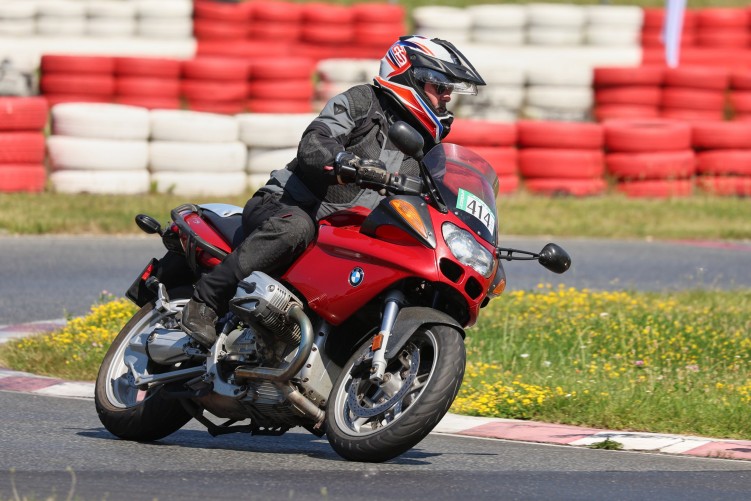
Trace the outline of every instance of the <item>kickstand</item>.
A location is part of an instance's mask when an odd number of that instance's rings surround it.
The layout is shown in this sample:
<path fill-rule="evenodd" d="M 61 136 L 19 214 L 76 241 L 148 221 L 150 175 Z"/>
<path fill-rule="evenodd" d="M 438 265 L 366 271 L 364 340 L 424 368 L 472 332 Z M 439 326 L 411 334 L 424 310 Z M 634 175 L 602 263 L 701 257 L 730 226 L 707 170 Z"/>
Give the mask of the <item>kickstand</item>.
<path fill-rule="evenodd" d="M 191 405 L 192 403 L 185 399 L 181 399 L 181 403 L 187 412 L 195 419 L 206 427 L 210 435 L 214 437 L 221 435 L 233 433 L 254 433 L 255 427 L 251 425 L 246 425 L 230 426 L 237 422 L 237 420 L 231 419 L 219 425 L 212 422 L 203 415 L 203 409 L 195 405 Z"/>

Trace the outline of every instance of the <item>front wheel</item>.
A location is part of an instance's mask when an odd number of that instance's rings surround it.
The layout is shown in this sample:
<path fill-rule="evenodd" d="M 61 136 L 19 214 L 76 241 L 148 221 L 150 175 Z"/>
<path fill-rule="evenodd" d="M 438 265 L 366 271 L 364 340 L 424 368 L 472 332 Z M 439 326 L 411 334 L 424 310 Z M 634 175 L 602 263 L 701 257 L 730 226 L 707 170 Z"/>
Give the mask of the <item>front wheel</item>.
<path fill-rule="evenodd" d="M 403 346 L 398 355 L 389 360 L 383 385 L 373 384 L 357 365 L 358 360 L 370 349 L 368 343 L 355 353 L 346 364 L 332 390 L 326 413 L 326 428 L 328 440 L 335 451 L 346 459 L 367 462 L 383 462 L 398 456 L 415 446 L 435 427 L 448 410 L 457 394 L 463 378 L 466 355 L 463 341 L 459 331 L 447 326 L 437 325 L 418 329 Z"/>
<path fill-rule="evenodd" d="M 159 327 L 178 328 L 174 313 L 158 311 L 152 302 L 147 304 L 133 316 L 116 337 L 106 354 L 97 376 L 95 387 L 95 404 L 100 420 L 107 430 L 118 437 L 129 440 L 142 441 L 151 441 L 160 439 L 178 430 L 192 418 L 177 399 L 165 399 L 159 385 L 144 391 L 134 386 L 131 367 L 141 373 L 166 372 L 170 367 L 160 366 L 150 361 L 144 348 L 145 340 L 154 329 Z M 172 300 L 173 306 L 184 306 L 188 299 Z"/>

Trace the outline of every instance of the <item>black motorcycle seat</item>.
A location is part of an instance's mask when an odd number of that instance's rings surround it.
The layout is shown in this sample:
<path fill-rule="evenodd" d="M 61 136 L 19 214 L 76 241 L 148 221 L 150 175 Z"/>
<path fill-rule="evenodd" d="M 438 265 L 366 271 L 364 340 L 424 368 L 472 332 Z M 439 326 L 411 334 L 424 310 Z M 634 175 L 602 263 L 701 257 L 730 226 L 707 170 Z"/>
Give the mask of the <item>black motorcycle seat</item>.
<path fill-rule="evenodd" d="M 245 237 L 242 226 L 242 216 L 241 211 L 229 213 L 219 214 L 208 208 L 202 206 L 202 217 L 209 222 L 231 247 L 233 249 L 240 245 Z"/>

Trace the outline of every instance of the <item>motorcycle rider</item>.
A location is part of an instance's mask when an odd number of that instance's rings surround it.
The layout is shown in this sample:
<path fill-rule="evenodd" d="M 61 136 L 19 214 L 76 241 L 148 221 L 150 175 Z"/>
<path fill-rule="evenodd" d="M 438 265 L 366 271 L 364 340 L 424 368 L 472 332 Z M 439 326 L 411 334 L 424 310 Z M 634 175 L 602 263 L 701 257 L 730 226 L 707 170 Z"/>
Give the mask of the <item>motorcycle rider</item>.
<path fill-rule="evenodd" d="M 196 283 L 194 294 L 183 310 L 181 323 L 185 332 L 204 347 L 210 348 L 217 339 L 216 322 L 227 310 L 239 282 L 254 271 L 280 276 L 315 238 L 317 221 L 336 211 L 357 206 L 373 209 L 383 197 L 376 191 L 353 184 L 351 176 L 343 177 L 343 166 L 358 170 L 362 159 L 378 159 L 367 164 L 411 176 L 419 175 L 419 165 L 413 158 L 406 158 L 388 139 L 388 126 L 399 120 L 407 122 L 424 137 L 426 153 L 449 133 L 453 115 L 446 107 L 452 93 L 477 94 L 477 85 L 485 85 L 484 80 L 461 52 L 450 42 L 418 36 L 403 36 L 391 46 L 381 61 L 379 74 L 372 84 L 358 85 L 332 98 L 303 133 L 296 157 L 284 169 L 273 171 L 270 180 L 251 197 L 244 208 L 242 218 L 245 240 L 218 265 Z"/>

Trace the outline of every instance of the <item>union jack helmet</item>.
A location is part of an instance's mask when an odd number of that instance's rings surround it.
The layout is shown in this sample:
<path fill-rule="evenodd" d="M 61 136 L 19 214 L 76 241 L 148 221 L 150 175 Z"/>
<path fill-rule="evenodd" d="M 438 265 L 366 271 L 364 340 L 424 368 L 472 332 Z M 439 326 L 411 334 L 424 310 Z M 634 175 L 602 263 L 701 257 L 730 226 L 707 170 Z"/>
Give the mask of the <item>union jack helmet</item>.
<path fill-rule="evenodd" d="M 379 75 L 374 80 L 375 85 L 383 89 L 410 115 L 414 118 L 413 122 L 424 129 L 437 143 L 448 134 L 453 117 L 452 113 L 446 109 L 440 110 L 433 106 L 424 89 L 425 83 L 431 83 L 439 87 L 444 86 L 449 87 L 453 93 L 477 95 L 477 85 L 485 85 L 485 81 L 461 52 L 451 43 L 437 38 L 429 39 L 422 36 L 411 35 L 402 37 L 391 46 L 381 61 Z"/>

